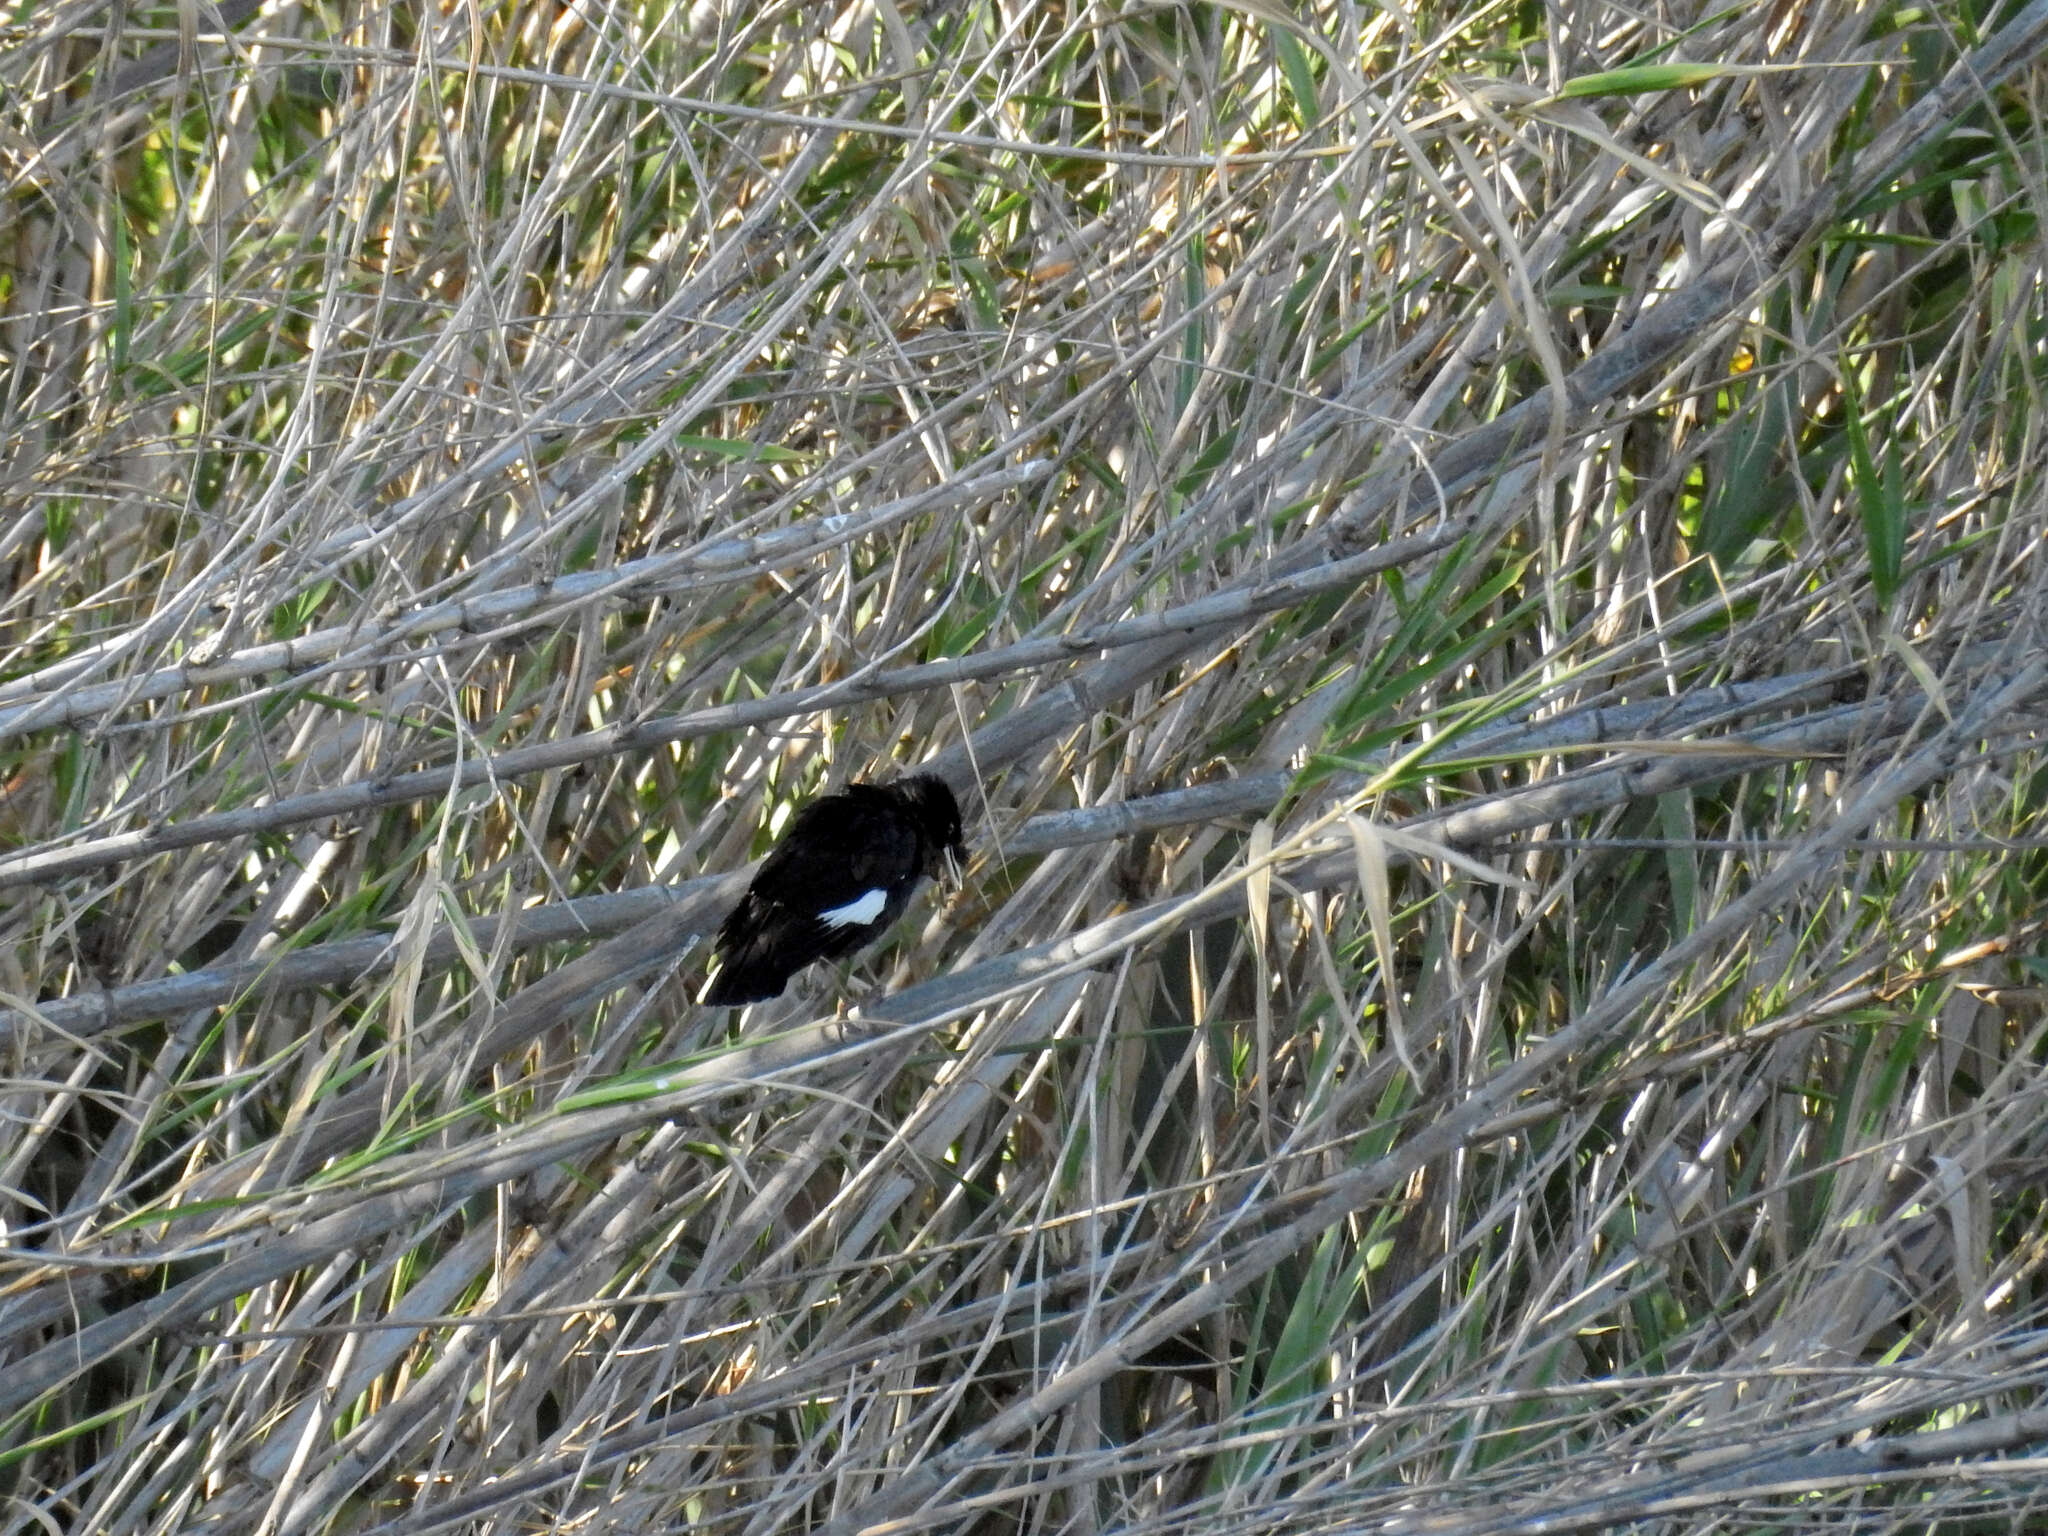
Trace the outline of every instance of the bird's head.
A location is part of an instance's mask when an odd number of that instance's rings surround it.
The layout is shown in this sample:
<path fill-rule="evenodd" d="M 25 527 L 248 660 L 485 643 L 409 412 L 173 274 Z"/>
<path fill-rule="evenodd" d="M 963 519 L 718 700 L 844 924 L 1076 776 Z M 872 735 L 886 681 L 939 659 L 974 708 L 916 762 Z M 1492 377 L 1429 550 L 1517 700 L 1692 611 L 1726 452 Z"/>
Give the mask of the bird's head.
<path fill-rule="evenodd" d="M 890 787 L 918 827 L 924 843 L 926 873 L 935 879 L 945 877 L 957 883 L 965 860 L 962 822 L 956 798 L 944 781 L 932 774 L 917 774 L 902 779 Z"/>

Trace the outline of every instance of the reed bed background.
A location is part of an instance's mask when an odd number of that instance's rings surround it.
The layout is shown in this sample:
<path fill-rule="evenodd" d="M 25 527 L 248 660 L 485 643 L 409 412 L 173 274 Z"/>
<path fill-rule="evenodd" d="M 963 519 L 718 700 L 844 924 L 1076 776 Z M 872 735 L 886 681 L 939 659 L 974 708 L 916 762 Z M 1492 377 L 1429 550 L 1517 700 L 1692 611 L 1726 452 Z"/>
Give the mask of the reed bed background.
<path fill-rule="evenodd" d="M 2002 1530 L 2048 1519 L 2043 785 L 2045 1 L 1769 4 L 844 4 L 61 0 L 0 18 L 0 1003 L 0 1529 L 9 1532 L 1080 1532 Z M 739 1019 L 694 1005 L 709 933 L 794 804 L 914 764 L 946 772 L 968 805 L 972 869 L 871 954 Z"/>

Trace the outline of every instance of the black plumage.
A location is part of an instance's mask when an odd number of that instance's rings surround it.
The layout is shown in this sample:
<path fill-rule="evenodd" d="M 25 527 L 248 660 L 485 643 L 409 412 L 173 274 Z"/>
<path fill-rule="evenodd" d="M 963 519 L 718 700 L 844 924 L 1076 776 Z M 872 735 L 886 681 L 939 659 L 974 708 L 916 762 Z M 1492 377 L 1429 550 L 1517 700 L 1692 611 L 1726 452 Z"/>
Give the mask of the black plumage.
<path fill-rule="evenodd" d="M 848 955 L 882 934 L 902 913 L 922 876 L 939 874 L 964 858 L 960 812 L 950 788 L 934 775 L 913 775 L 887 785 L 854 784 L 804 805 L 761 866 L 743 897 L 722 926 L 715 941 L 719 966 L 701 1000 L 708 1005 L 731 1006 L 776 998 L 794 972 L 818 960 Z"/>

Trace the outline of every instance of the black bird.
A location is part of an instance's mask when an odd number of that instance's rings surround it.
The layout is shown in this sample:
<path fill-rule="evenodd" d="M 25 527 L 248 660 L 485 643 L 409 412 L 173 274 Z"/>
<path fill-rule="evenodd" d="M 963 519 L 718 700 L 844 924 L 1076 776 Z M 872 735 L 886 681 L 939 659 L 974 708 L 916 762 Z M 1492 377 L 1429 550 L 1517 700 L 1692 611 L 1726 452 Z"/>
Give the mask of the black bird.
<path fill-rule="evenodd" d="M 743 898 L 722 925 L 715 944 L 720 967 L 701 997 L 705 1005 L 734 1006 L 777 997 L 793 973 L 817 960 L 847 955 L 882 934 L 902 913 L 922 876 L 936 876 L 964 860 L 961 818 L 954 795 L 941 778 L 920 773 L 886 785 L 855 784 L 805 805 L 760 867 Z"/>

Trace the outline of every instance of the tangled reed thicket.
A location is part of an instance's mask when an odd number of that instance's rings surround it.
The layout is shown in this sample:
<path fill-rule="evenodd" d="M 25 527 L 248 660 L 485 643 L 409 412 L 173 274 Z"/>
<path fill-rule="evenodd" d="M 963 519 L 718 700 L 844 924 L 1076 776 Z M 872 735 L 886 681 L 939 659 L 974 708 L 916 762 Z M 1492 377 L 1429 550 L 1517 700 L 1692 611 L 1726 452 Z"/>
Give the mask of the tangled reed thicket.
<path fill-rule="evenodd" d="M 1024 5 L 58 0 L 0 18 L 0 1046 L 0 1531 L 105 1533 L 1107 1531 L 1913 1530 L 2042 1518 L 2043 1206 L 2043 295 L 2047 2 L 1874 5 Z M 817 970 L 744 1023 L 694 1004 L 707 934 L 804 797 L 917 763 L 967 800 L 973 869 L 849 973 Z"/>

